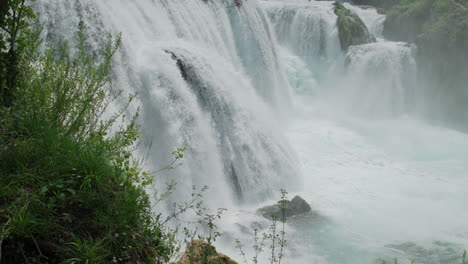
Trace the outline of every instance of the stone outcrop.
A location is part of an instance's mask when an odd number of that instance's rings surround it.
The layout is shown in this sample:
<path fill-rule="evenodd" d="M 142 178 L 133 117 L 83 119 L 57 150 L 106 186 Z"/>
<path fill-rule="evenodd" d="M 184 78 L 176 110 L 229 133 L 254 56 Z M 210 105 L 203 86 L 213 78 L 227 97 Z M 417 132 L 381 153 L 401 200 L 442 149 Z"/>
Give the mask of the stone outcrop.
<path fill-rule="evenodd" d="M 203 264 L 207 263 L 214 264 L 236 264 L 238 263 L 226 255 L 217 252 L 215 247 L 211 245 L 204 241 L 195 240 L 187 245 L 187 248 L 182 258 L 178 261 L 171 264 Z"/>
<path fill-rule="evenodd" d="M 375 38 L 370 34 L 366 26 L 359 16 L 355 14 L 349 10 L 343 5 L 335 1 L 334 6 L 334 12 L 337 16 L 337 25 L 341 48 L 346 51 L 351 45 L 357 45 L 370 43 L 375 42 Z"/>
<path fill-rule="evenodd" d="M 286 218 L 307 213 L 311 211 L 311 207 L 304 199 L 299 196 L 295 196 L 291 201 L 287 200 L 282 200 L 277 203 L 279 204 L 268 206 L 258 209 L 257 213 L 258 213 L 264 217 L 269 219 L 274 218 L 280 221 L 283 217 L 283 207 L 284 209 L 284 217 Z"/>

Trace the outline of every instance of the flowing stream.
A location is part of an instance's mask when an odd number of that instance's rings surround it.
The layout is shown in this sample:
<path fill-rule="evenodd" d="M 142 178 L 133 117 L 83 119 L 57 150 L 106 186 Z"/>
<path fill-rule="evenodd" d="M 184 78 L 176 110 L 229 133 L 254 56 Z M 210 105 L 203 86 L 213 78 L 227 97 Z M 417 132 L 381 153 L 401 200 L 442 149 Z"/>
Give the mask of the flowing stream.
<path fill-rule="evenodd" d="M 183 201 L 189 198 L 192 185 L 210 185 L 205 199 L 211 208 L 229 208 L 218 226 L 224 235 L 217 243 L 219 249 L 238 260 L 242 260 L 234 246 L 234 239 L 238 237 L 249 255 L 254 229 L 268 230 L 268 222 L 254 213 L 258 207 L 278 201 L 280 188 L 286 188 L 291 195 L 299 194 L 311 204 L 314 214 L 291 220 L 286 227 L 288 246 L 283 263 L 366 264 L 399 257 L 402 262 L 415 258 L 420 263 L 458 263 L 456 259 L 468 245 L 468 176 L 468 135 L 449 128 L 433 126 L 420 116 L 419 110 L 427 107 L 421 99 L 428 96 L 418 84 L 414 53 L 417 48 L 409 44 L 386 41 L 381 34 L 385 17 L 375 11 L 346 4 L 349 9 L 359 15 L 378 42 L 351 47 L 346 53 L 340 47 L 332 2 L 296 0 L 244 0 L 239 7 L 234 0 L 78 0 L 42 0 L 34 4 L 45 26 L 43 34 L 50 45 L 65 40 L 73 44 L 78 25 L 82 23 L 90 54 L 98 52 L 108 32 L 115 34 L 122 33 L 123 44 L 115 59 L 113 87 L 138 95 L 129 112 L 140 108 L 142 129 L 143 153 L 148 152 L 147 168 L 154 171 L 170 163 L 172 150 L 186 146 L 183 166 L 157 173 L 155 187 L 160 189 L 165 181 L 175 180 L 180 184 L 172 200 Z M 269 261 L 265 253 L 260 263 Z"/>

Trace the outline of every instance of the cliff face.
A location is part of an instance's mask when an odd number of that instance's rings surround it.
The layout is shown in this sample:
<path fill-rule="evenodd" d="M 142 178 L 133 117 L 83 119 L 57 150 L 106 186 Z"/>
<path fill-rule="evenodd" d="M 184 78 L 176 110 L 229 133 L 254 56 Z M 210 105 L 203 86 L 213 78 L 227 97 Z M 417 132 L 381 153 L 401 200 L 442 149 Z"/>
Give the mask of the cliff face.
<path fill-rule="evenodd" d="M 468 123 L 468 117 L 468 69 L 468 0 L 401 0 L 400 2 L 387 10 L 387 17 L 384 27 L 384 34 L 387 39 L 416 43 L 418 47 L 418 58 L 421 80 L 426 80 L 424 89 L 430 89 L 431 98 L 428 99 L 433 101 L 434 108 L 441 109 L 436 113 L 430 113 L 438 120 L 448 120 L 454 123 Z"/>

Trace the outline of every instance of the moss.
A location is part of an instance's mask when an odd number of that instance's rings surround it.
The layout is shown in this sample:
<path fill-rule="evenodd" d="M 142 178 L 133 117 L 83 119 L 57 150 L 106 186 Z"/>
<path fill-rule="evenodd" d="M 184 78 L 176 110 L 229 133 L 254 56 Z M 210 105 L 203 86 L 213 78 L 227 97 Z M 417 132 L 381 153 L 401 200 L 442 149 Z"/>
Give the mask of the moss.
<path fill-rule="evenodd" d="M 368 5 L 380 8 L 384 8 L 385 9 L 392 7 L 400 3 L 401 0 L 353 0 L 354 3 L 358 5 Z"/>
<path fill-rule="evenodd" d="M 369 32 L 365 24 L 357 15 L 353 13 L 349 10 L 343 5 L 335 1 L 334 6 L 334 11 L 337 16 L 337 24 L 341 48 L 346 51 L 351 45 L 357 45 L 369 43 L 375 41 L 375 39 Z"/>

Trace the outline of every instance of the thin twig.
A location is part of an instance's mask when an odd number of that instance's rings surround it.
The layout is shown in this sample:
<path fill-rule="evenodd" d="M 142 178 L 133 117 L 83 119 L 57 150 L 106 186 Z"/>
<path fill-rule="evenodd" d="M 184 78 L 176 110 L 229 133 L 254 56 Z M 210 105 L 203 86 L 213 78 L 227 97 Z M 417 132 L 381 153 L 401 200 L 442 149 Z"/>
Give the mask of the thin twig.
<path fill-rule="evenodd" d="M 28 259 L 25 254 L 23 249 L 21 249 L 22 256 L 23 256 L 26 262 L 26 263 L 30 263 Z"/>
<path fill-rule="evenodd" d="M 31 236 L 36 247 L 41 257 L 47 258 L 48 257 L 44 256 L 34 236 L 34 235 L 31 234 Z"/>
<path fill-rule="evenodd" d="M 8 220 L 5 224 L 2 229 L 2 235 L 0 237 L 0 263 L 2 263 L 2 246 L 4 239 L 4 232 L 6 228 L 10 221 L 10 219 L 8 219 Z"/>

